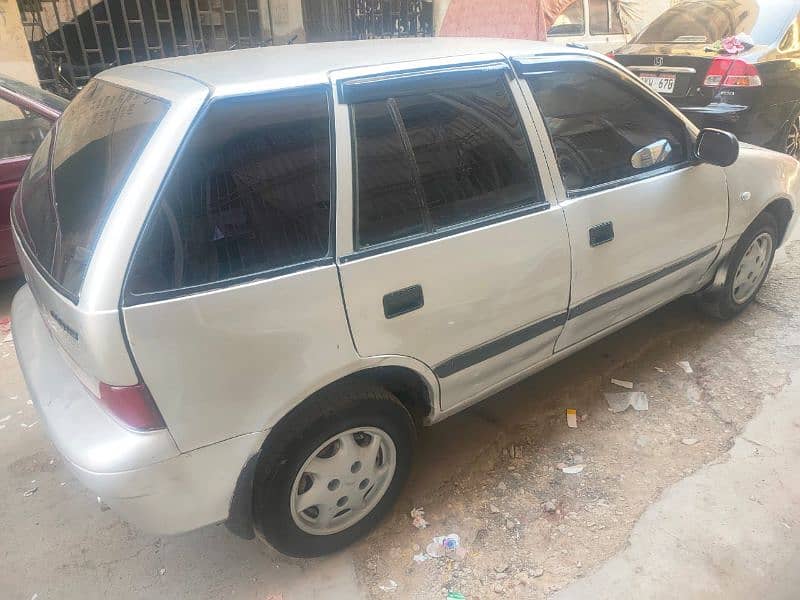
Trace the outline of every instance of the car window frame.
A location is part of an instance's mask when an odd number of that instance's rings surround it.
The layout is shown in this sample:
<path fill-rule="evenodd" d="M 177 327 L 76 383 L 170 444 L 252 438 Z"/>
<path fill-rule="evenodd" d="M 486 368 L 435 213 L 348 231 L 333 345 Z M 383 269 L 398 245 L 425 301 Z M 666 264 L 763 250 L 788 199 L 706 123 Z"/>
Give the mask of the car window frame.
<path fill-rule="evenodd" d="M 550 149 L 555 160 L 554 171 L 567 199 L 577 198 L 620 187 L 625 185 L 642 181 L 668 173 L 675 172 L 696 166 L 700 163 L 694 152 L 694 147 L 699 130 L 679 112 L 676 108 L 650 89 L 636 77 L 628 74 L 618 63 L 585 54 L 565 54 L 561 55 L 514 57 L 511 61 L 516 74 L 525 87 L 534 108 L 544 125 Z M 579 65 L 581 67 L 594 67 L 625 85 L 633 94 L 652 104 L 654 108 L 670 114 L 683 127 L 686 146 L 686 158 L 681 162 L 650 170 L 576 190 L 569 190 L 563 184 L 554 143 L 546 118 L 536 99 L 536 95 L 530 87 L 528 79 L 540 72 L 551 72 L 556 69 L 562 72 Z"/>
<path fill-rule="evenodd" d="M 543 142 L 538 138 L 533 139 L 525 121 L 527 106 L 519 102 L 515 96 L 513 86 L 519 83 L 508 60 L 491 59 L 479 62 L 422 67 L 383 72 L 375 75 L 348 77 L 339 80 L 337 87 L 339 103 L 344 105 L 347 111 L 347 127 L 350 140 L 351 200 L 352 207 L 351 230 L 351 251 L 339 257 L 339 262 L 344 263 L 422 244 L 548 210 L 553 205 L 548 198 L 543 172 L 548 167 L 537 158 L 534 144 Z M 355 98 L 372 100 L 387 99 L 386 91 L 401 89 L 412 89 L 405 86 L 415 86 L 415 82 L 425 82 L 413 89 L 413 93 L 420 93 L 430 89 L 443 89 L 442 85 L 432 85 L 426 80 L 440 77 L 453 78 L 472 77 L 492 71 L 497 72 L 505 81 L 507 93 L 518 116 L 521 130 L 537 181 L 539 202 L 524 206 L 487 215 L 431 231 L 377 243 L 364 248 L 358 248 L 358 170 L 353 114 L 350 107 Z M 349 91 L 357 88 L 366 90 L 370 86 L 375 86 L 375 90 L 366 93 Z"/>
<path fill-rule="evenodd" d="M 212 96 L 204 102 L 173 156 L 169 167 L 158 187 L 158 191 L 140 228 L 124 274 L 120 307 L 124 308 L 191 296 L 207 292 L 227 289 L 259 280 L 268 280 L 335 264 L 336 240 L 336 147 L 333 94 L 331 84 L 310 84 L 271 90 L 266 90 L 221 96 Z M 140 294 L 130 292 L 129 280 L 138 251 L 144 241 L 145 235 L 166 196 L 166 190 L 194 136 L 202 125 L 212 106 L 234 99 L 249 98 L 270 98 L 316 92 L 325 94 L 327 107 L 330 154 L 329 174 L 330 180 L 329 194 L 330 198 L 328 229 L 328 250 L 324 256 L 292 264 L 190 286 Z"/>

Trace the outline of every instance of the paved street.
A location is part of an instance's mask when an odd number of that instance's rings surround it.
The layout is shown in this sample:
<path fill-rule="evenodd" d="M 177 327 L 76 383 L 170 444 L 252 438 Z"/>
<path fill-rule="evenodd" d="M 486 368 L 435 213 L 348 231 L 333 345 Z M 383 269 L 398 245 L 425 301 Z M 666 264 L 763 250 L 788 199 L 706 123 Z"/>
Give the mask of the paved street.
<path fill-rule="evenodd" d="M 100 506 L 69 474 L 45 436 L 27 396 L 11 343 L 0 344 L 0 420 L 0 470 L 0 597 L 11 600 L 89 600 L 97 598 L 234 598 L 262 600 L 281 593 L 284 600 L 316 598 L 444 598 L 450 589 L 470 598 L 793 598 L 800 587 L 800 479 L 797 475 L 800 433 L 800 241 L 779 254 L 776 266 L 756 305 L 734 323 L 718 323 L 699 316 L 688 299 L 676 302 L 604 341 L 423 434 L 413 477 L 395 512 L 378 530 L 350 551 L 327 559 L 305 561 L 285 559 L 263 544 L 238 540 L 220 525 L 177 537 L 154 537 L 140 533 Z M 632 382 L 649 396 L 649 411 L 611 414 L 602 393 L 615 391 L 611 377 Z M 458 532 L 467 553 L 462 562 L 432 559 L 418 565 L 412 559 L 434 536 Z M 421 505 L 431 526 L 424 530 L 413 529 L 407 512 Z M 0 315 L 7 315 L 13 286 L 0 286 Z M 579 428 L 567 429 L 563 409 L 578 410 Z M 582 474 L 562 474 L 558 464 L 586 464 Z M 395 593 L 380 590 L 391 580 L 398 584 Z M 694 373 L 686 374 L 677 361 L 689 361 Z"/>

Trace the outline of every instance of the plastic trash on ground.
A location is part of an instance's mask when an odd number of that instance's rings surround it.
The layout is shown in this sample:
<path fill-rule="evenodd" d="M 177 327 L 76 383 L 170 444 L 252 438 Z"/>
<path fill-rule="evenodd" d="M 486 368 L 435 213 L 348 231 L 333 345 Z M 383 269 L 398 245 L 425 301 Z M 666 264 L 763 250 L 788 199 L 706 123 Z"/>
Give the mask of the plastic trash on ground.
<path fill-rule="evenodd" d="M 566 466 L 561 467 L 562 472 L 566 474 L 578 474 L 582 472 L 585 468 L 585 464 L 576 464 L 578 465 Z"/>
<path fill-rule="evenodd" d="M 609 409 L 612 413 L 620 413 L 626 411 L 628 407 L 632 407 L 637 411 L 647 411 L 649 408 L 649 403 L 646 394 L 642 392 L 629 392 L 625 393 L 604 393 Z"/>
<path fill-rule="evenodd" d="M 446 600 L 466 600 L 466 598 L 462 593 L 455 591 L 450 591 L 447 595 Z"/>
<path fill-rule="evenodd" d="M 676 364 L 683 369 L 686 374 L 691 374 L 693 373 L 693 369 L 688 361 L 678 361 Z"/>
<path fill-rule="evenodd" d="M 438 536 L 433 538 L 431 543 L 426 548 L 426 552 L 429 556 L 434 558 L 449 557 L 456 558 L 460 545 L 460 538 L 458 534 L 452 533 L 446 536 Z"/>
<path fill-rule="evenodd" d="M 567 409 L 566 412 L 567 424 L 569 428 L 577 428 L 577 413 L 576 409 Z"/>
<path fill-rule="evenodd" d="M 394 592 L 397 590 L 398 586 L 397 582 L 390 579 L 384 584 L 379 585 L 379 589 L 385 592 Z"/>
<path fill-rule="evenodd" d="M 418 529 L 423 529 L 427 527 L 428 523 L 424 517 L 424 509 L 421 507 L 417 508 L 413 508 L 410 513 L 414 527 Z"/>
<path fill-rule="evenodd" d="M 612 384 L 628 389 L 633 389 L 634 385 L 631 381 L 620 380 L 612 378 L 611 381 Z"/>

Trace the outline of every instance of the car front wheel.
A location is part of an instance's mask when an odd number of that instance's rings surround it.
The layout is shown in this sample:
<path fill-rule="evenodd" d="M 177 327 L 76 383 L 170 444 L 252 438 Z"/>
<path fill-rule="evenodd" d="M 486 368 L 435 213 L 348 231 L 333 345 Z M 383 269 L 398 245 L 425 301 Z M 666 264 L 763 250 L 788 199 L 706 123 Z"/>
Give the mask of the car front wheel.
<path fill-rule="evenodd" d="M 383 388 L 367 384 L 340 386 L 304 403 L 283 421 L 265 444 L 254 483 L 254 520 L 259 531 L 270 544 L 282 553 L 297 557 L 313 557 L 335 552 L 351 543 L 372 529 L 389 510 L 399 494 L 410 467 L 416 428 L 409 413 L 396 397 Z"/>
<path fill-rule="evenodd" d="M 730 319 L 742 312 L 753 301 L 764 282 L 771 267 L 778 241 L 777 226 L 775 219 L 768 213 L 762 213 L 743 234 L 732 253 L 724 285 L 720 289 L 703 292 L 699 295 L 700 306 L 706 313 L 721 319 Z"/>

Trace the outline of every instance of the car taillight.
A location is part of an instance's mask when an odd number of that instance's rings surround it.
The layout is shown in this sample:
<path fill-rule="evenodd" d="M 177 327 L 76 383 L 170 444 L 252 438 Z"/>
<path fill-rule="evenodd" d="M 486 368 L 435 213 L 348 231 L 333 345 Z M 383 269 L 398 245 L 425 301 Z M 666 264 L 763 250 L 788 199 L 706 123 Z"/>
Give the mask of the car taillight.
<path fill-rule="evenodd" d="M 606 55 L 607 57 L 611 59 L 616 60 L 616 56 L 615 51 L 612 50 L 606 53 Z"/>
<path fill-rule="evenodd" d="M 740 58 L 718 56 L 713 59 L 705 78 L 704 82 L 704 86 L 711 87 L 758 87 L 762 85 L 758 70 L 756 66 Z"/>
<path fill-rule="evenodd" d="M 132 386 L 113 386 L 100 381 L 99 386 L 99 401 L 109 412 L 126 426 L 139 431 L 151 431 L 165 428 L 166 426 L 160 413 L 154 402 L 150 392 L 144 384 L 140 384 Z"/>

